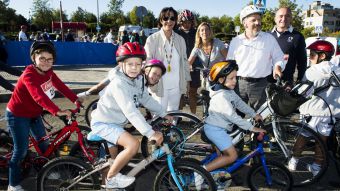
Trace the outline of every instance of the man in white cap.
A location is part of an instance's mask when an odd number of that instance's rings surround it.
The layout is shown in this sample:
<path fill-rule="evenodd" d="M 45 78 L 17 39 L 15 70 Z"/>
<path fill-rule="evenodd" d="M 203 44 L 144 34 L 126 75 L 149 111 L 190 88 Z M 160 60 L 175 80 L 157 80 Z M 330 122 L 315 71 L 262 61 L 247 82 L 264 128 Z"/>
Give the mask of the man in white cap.
<path fill-rule="evenodd" d="M 240 19 L 245 29 L 245 32 L 233 38 L 230 44 L 227 58 L 236 60 L 239 67 L 238 74 L 238 85 L 236 88 L 236 92 L 238 92 L 241 98 L 253 108 L 258 109 L 265 101 L 265 88 L 267 85 L 267 76 L 273 73 L 274 79 L 276 75 L 282 76 L 282 72 L 285 68 L 284 55 L 275 38 L 271 34 L 261 31 L 261 21 L 262 11 L 253 5 L 249 5 L 242 10 L 240 14 Z"/>

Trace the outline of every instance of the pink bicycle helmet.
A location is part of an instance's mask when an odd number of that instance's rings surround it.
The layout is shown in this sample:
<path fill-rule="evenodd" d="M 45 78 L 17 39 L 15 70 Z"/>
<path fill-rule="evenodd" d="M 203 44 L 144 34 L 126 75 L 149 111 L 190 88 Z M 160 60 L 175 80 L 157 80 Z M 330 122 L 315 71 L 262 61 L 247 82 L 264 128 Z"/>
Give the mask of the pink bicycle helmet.
<path fill-rule="evenodd" d="M 162 74 L 163 76 L 166 72 L 166 68 L 162 61 L 156 59 L 152 59 L 147 62 L 146 63 L 144 66 L 144 69 L 150 67 L 158 67 L 162 70 Z"/>
<path fill-rule="evenodd" d="M 182 11 L 178 16 L 178 23 L 181 23 L 186 21 L 190 21 L 194 22 L 195 18 L 194 14 L 189 10 L 186 9 Z"/>

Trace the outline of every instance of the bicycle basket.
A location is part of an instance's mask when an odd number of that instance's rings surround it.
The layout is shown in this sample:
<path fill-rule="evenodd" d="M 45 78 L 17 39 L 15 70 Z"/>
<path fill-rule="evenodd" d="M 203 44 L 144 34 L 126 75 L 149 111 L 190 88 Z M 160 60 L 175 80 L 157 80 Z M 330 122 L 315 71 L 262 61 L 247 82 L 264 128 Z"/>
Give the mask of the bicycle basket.
<path fill-rule="evenodd" d="M 308 90 L 309 92 L 312 86 L 313 85 L 308 85 L 308 87 L 302 92 L 297 91 L 300 88 L 294 88 L 297 90 L 295 91 L 287 92 L 283 87 L 279 87 L 274 84 L 269 84 L 266 89 L 267 95 L 270 101 L 269 102 L 270 106 L 275 113 L 282 116 L 286 116 L 292 113 L 301 105 L 308 100 L 308 97 L 305 97 Z M 297 85 L 300 86 L 302 85 Z"/>

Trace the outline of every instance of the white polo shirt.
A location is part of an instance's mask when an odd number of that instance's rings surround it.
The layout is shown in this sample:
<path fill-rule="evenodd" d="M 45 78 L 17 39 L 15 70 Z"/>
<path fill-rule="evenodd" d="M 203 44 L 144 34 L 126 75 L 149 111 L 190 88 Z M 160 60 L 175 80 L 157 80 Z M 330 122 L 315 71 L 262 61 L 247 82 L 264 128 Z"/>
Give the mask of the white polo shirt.
<path fill-rule="evenodd" d="M 227 58 L 236 60 L 239 67 L 238 76 L 245 77 L 257 78 L 261 78 L 266 77 L 272 73 L 274 66 L 278 65 L 281 66 L 282 71 L 284 70 L 286 62 L 284 62 L 284 55 L 279 45 L 276 40 L 271 34 L 264 32 L 260 31 L 257 37 L 250 40 L 246 38 L 245 33 L 239 35 L 232 39 L 229 48 Z"/>

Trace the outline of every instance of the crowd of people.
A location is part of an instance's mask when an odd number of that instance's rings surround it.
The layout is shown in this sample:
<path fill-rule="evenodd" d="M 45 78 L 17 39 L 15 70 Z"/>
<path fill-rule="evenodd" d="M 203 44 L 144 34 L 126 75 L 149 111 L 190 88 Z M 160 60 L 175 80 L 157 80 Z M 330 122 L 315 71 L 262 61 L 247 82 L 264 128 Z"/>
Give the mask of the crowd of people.
<path fill-rule="evenodd" d="M 110 28 L 106 35 L 102 33 L 93 34 L 91 35 L 86 33 L 81 36 L 76 35 L 72 29 L 67 29 L 64 35 L 64 41 L 61 33 L 55 33 L 55 37 L 51 37 L 47 29 L 44 29 L 43 32 L 39 31 L 32 31 L 30 35 L 27 32 L 27 25 L 21 25 L 20 30 L 16 39 L 19 41 L 50 41 L 59 42 L 63 41 L 68 42 L 84 42 L 107 43 L 111 43 L 115 45 L 121 45 L 127 42 L 137 42 L 140 44 L 144 45 L 146 40 L 145 32 L 143 30 L 141 31 L 134 30 L 129 32 L 125 30 L 115 35 L 113 28 Z"/>
<path fill-rule="evenodd" d="M 161 10 L 158 19 L 159 31 L 149 36 L 145 41 L 136 33 L 130 35 L 124 30 L 116 55 L 117 66 L 109 72 L 107 77 L 102 82 L 85 92 L 76 95 L 69 90 L 55 74 L 52 69 L 56 57 L 53 44 L 48 41 L 37 41 L 31 45 L 31 55 L 32 65 L 28 66 L 21 75 L 6 109 L 7 122 L 14 141 L 14 149 L 10 164 L 8 190 L 22 190 L 19 165 L 28 147 L 28 131 L 33 131 L 36 139 L 44 135 L 40 114 L 44 108 L 55 115 L 71 115 L 68 111 L 60 110 L 51 100 L 56 89 L 60 91 L 73 102 L 77 101 L 82 102 L 85 96 L 100 92 L 97 109 L 92 112 L 91 130 L 90 136 L 98 136 L 108 141 L 114 159 L 105 179 L 106 188 L 125 188 L 134 182 L 135 178 L 120 173 L 121 170 L 138 151 L 139 145 L 138 139 L 125 131 L 123 127 L 129 121 L 143 135 L 159 144 L 163 141 L 163 136 L 160 132 L 154 131 L 138 109 L 142 105 L 156 115 L 173 122 L 173 118 L 166 112 L 183 109 L 183 95 L 188 94 L 190 111 L 196 114 L 196 96 L 200 87 L 210 92 L 210 100 L 209 115 L 205 119 L 204 131 L 209 139 L 214 143 L 221 152 L 220 156 L 204 167 L 208 172 L 236 161 L 237 154 L 227 130 L 234 124 L 243 129 L 255 132 L 266 132 L 245 120 L 237 110 L 258 121 L 264 120 L 256 111 L 265 101 L 265 87 L 279 77 L 286 81 L 287 92 L 299 81 L 307 79 L 312 81 L 316 87 L 320 81 L 328 77 L 330 72 L 339 68 L 339 63 L 330 61 L 334 51 L 334 46 L 326 41 L 319 40 L 309 45 L 311 67 L 307 68 L 306 44 L 303 35 L 292 27 L 292 11 L 286 7 L 278 8 L 275 17 L 275 26 L 271 32 L 262 32 L 261 25 L 263 11 L 251 4 L 240 11 L 240 19 L 245 31 L 231 40 L 228 46 L 214 36 L 210 23 L 203 22 L 196 28 L 196 18 L 190 10 L 184 10 L 179 15 L 173 7 L 166 7 Z M 325 114 L 310 121 L 310 126 L 323 132 L 324 141 L 329 135 L 329 115 Z M 330 99 L 333 116 L 339 117 L 340 113 L 339 95 Z M 308 112 L 314 108 L 313 98 L 302 106 L 301 112 Z M 111 29 L 102 42 L 116 43 Z M 25 27 L 21 27 L 18 40 L 29 40 L 25 34 Z M 318 173 L 318 160 L 310 166 L 310 172 Z M 294 171 L 294 164 L 298 163 L 298 158 L 293 157 L 289 163 L 289 168 Z M 293 77 L 296 67 L 298 71 L 297 79 Z M 117 152 L 118 145 L 124 148 L 122 152 Z M 45 142 L 40 147 L 45 148 Z"/>

